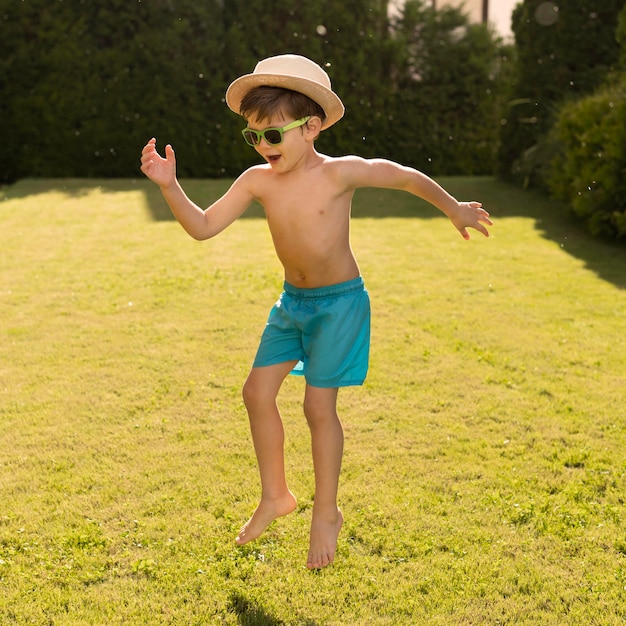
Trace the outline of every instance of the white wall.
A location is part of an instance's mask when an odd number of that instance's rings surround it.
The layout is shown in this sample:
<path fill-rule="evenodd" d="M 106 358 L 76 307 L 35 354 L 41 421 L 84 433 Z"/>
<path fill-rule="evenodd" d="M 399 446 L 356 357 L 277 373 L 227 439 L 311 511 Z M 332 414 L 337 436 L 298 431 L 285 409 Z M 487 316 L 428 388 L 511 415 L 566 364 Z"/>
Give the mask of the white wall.
<path fill-rule="evenodd" d="M 512 11 L 520 0 L 488 0 L 488 8 L 489 20 L 494 26 L 499 34 L 504 37 L 513 37 L 510 28 Z M 482 12 L 483 0 L 434 0 L 434 4 L 438 9 L 446 5 L 459 7 L 463 7 L 464 11 L 469 15 L 471 20 L 476 21 L 482 21 Z M 401 6 L 404 0 L 390 0 L 390 12 L 393 12 L 394 6 Z M 428 2 L 433 2 L 433 0 L 428 0 Z"/>

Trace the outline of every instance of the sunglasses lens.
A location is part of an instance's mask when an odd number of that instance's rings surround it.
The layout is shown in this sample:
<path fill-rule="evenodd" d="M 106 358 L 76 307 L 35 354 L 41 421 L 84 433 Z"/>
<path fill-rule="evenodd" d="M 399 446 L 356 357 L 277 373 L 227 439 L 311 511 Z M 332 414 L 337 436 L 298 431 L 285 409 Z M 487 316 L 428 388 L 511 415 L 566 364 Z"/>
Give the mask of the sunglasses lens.
<path fill-rule="evenodd" d="M 248 129 L 243 131 L 243 135 L 245 140 L 249 145 L 254 146 L 258 145 L 260 141 L 260 137 L 258 133 Z"/>
<path fill-rule="evenodd" d="M 283 140 L 283 133 L 288 130 L 301 126 L 309 120 L 310 116 L 295 121 L 281 128 L 269 128 L 262 131 L 257 131 L 249 128 L 243 129 L 242 134 L 247 144 L 254 147 L 259 145 L 262 137 L 269 145 L 279 145 Z"/>
<path fill-rule="evenodd" d="M 269 144 L 273 145 L 277 145 L 281 143 L 282 139 L 282 133 L 277 129 L 267 129 L 264 134 L 265 139 Z"/>

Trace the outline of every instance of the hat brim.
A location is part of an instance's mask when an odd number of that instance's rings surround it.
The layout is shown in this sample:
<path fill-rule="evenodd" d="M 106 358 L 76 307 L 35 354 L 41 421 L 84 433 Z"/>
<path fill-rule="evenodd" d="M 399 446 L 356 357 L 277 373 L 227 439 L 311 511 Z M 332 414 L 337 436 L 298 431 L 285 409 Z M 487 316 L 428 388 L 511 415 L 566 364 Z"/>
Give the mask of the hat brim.
<path fill-rule="evenodd" d="M 264 74 L 256 73 L 243 76 L 232 82 L 226 93 L 226 102 L 230 109 L 239 115 L 241 102 L 248 92 L 254 88 L 262 86 L 279 87 L 301 93 L 309 97 L 323 108 L 327 118 L 323 123 L 321 129 L 324 130 L 333 125 L 343 117 L 345 109 L 341 100 L 332 90 L 328 89 L 316 82 L 305 78 L 275 74 Z"/>

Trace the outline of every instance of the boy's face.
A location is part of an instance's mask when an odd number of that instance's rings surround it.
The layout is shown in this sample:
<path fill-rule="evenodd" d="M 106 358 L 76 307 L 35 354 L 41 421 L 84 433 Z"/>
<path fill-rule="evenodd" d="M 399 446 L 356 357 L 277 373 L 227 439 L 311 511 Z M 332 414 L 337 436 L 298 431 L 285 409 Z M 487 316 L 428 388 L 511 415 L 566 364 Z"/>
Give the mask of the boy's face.
<path fill-rule="evenodd" d="M 303 152 L 310 144 L 307 138 L 307 117 L 297 121 L 292 118 L 281 113 L 277 113 L 268 118 L 262 118 L 252 115 L 247 119 L 248 124 L 247 128 L 259 132 L 271 129 L 282 129 L 282 142 L 274 143 L 275 138 L 280 138 L 280 134 L 272 132 L 269 136 L 271 143 L 263 136 L 251 137 L 259 142 L 253 147 L 270 165 L 274 170 L 285 171 L 290 170 L 301 157 Z"/>

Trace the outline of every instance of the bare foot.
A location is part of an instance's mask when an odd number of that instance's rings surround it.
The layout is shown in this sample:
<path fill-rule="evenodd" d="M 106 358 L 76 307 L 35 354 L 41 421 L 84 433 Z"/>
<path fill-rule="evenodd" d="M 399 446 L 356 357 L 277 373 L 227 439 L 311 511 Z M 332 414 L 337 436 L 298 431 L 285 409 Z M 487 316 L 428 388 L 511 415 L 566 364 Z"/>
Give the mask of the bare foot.
<path fill-rule="evenodd" d="M 277 518 L 291 513 L 297 507 L 297 502 L 295 497 L 289 490 L 282 497 L 274 499 L 262 499 L 252 516 L 241 529 L 235 541 L 239 545 L 243 545 L 259 537 L 271 522 Z"/>
<path fill-rule="evenodd" d="M 314 510 L 311 526 L 310 537 L 310 544 L 307 562 L 307 568 L 312 569 L 320 569 L 325 567 L 333 562 L 337 544 L 337 539 L 343 523 L 343 515 L 337 507 L 336 514 L 329 516 L 316 515 Z"/>

